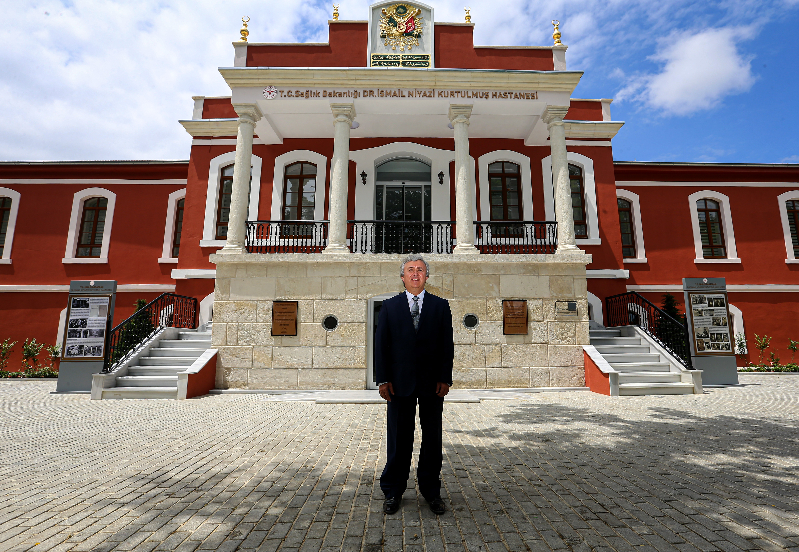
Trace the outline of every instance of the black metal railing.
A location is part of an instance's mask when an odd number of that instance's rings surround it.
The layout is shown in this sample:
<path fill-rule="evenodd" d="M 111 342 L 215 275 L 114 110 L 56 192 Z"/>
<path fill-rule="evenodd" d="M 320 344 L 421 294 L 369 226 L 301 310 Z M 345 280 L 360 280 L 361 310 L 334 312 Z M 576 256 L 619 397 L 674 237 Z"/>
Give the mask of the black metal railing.
<path fill-rule="evenodd" d="M 352 253 L 426 253 L 451 254 L 455 244 L 456 226 L 454 221 L 412 221 L 348 220 L 347 225 L 347 245 Z M 557 222 L 551 221 L 491 222 L 477 220 L 474 224 L 475 245 L 481 253 L 504 254 L 554 254 L 557 247 Z M 314 221 L 293 220 L 289 221 L 248 221 L 245 248 L 250 253 L 320 253 L 328 244 L 329 221 Z"/>
<path fill-rule="evenodd" d="M 607 327 L 612 327 L 633 325 L 638 326 L 668 351 L 688 369 L 693 369 L 690 355 L 689 336 L 687 327 L 636 292 L 629 292 L 605 298 L 605 318 Z"/>
<path fill-rule="evenodd" d="M 483 221 L 475 221 L 475 244 L 481 253 L 504 254 L 548 254 L 555 253 L 557 246 L 557 223 L 553 221 L 487 222 Z"/>
<path fill-rule="evenodd" d="M 452 252 L 454 227 L 454 221 L 360 221 L 350 220 L 348 224 L 348 232 L 347 239 L 350 250 L 354 253 L 434 253 L 447 254 Z"/>
<path fill-rule="evenodd" d="M 164 293 L 143 307 L 111 330 L 105 352 L 103 373 L 112 372 L 122 362 L 137 351 L 139 347 L 163 328 L 168 327 L 189 328 L 193 329 L 197 327 L 198 302 L 196 298 L 178 295 L 170 293 Z"/>
<path fill-rule="evenodd" d="M 289 221 L 247 221 L 247 233 L 245 243 L 246 250 L 250 253 L 319 253 L 327 246 L 329 221 L 312 221 L 293 220 Z"/>

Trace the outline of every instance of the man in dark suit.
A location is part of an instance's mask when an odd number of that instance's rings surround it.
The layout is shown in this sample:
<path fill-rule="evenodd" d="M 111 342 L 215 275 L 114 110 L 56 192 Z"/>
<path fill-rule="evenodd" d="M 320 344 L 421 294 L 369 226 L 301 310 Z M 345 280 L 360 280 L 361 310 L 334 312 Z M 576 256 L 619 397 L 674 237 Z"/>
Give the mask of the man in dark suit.
<path fill-rule="evenodd" d="M 387 402 L 387 461 L 380 480 L 380 485 L 385 497 L 384 512 L 390 514 L 397 513 L 407 484 L 412 456 L 417 401 L 418 402 L 422 439 L 417 470 L 417 479 L 420 491 L 434 513 L 441 514 L 447 510 L 440 496 L 442 456 L 442 424 L 443 402 L 452 384 L 452 370 L 454 353 L 452 319 L 448 301 L 424 291 L 425 283 L 429 275 L 429 265 L 420 255 L 409 255 L 402 264 L 400 275 L 407 291 L 383 302 L 379 315 L 375 341 L 375 374 L 380 394 Z"/>

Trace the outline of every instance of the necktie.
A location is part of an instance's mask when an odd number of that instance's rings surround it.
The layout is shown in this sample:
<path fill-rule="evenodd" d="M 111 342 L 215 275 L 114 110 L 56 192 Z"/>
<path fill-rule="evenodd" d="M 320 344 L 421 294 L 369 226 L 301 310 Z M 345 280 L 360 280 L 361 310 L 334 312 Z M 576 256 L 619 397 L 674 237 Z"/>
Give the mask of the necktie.
<path fill-rule="evenodd" d="M 413 298 L 413 305 L 411 309 L 411 313 L 414 327 L 414 329 L 418 331 L 420 312 L 418 301 L 419 299 L 416 295 Z"/>

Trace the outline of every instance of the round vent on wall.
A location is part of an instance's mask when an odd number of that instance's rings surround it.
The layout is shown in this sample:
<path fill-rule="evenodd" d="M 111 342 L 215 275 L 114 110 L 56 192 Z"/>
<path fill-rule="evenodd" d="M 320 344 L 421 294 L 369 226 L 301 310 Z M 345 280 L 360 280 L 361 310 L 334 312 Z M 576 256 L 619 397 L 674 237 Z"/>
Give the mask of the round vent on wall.
<path fill-rule="evenodd" d="M 326 331 L 332 331 L 336 329 L 338 325 L 338 320 L 336 316 L 332 315 L 328 315 L 323 318 L 322 325 Z"/>
<path fill-rule="evenodd" d="M 473 329 L 477 327 L 479 323 L 479 319 L 477 315 L 469 313 L 465 315 L 463 319 L 463 325 L 469 329 Z"/>

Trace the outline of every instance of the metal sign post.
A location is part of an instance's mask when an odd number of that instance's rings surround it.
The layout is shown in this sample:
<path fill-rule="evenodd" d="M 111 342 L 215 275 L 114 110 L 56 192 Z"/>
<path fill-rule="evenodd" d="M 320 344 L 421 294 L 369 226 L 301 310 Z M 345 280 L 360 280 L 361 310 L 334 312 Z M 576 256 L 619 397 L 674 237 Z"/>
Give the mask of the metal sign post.
<path fill-rule="evenodd" d="M 737 365 L 734 347 L 735 341 L 730 318 L 725 278 L 683 278 L 683 285 L 691 358 L 694 368 L 702 371 L 702 385 L 738 385 Z"/>
<path fill-rule="evenodd" d="M 117 281 L 71 281 L 70 287 L 58 380 L 56 393 L 91 392 L 92 374 L 102 372 L 105 352 L 108 342 L 108 335 L 112 327 Z"/>

